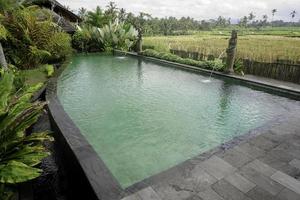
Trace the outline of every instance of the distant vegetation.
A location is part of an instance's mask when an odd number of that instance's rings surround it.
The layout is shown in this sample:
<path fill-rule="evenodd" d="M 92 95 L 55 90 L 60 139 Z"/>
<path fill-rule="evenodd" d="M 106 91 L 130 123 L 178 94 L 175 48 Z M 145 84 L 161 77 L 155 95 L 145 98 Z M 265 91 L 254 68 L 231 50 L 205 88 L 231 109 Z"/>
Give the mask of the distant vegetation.
<path fill-rule="evenodd" d="M 97 27 L 102 28 L 111 21 L 117 20 L 119 23 L 130 24 L 139 32 L 144 36 L 143 43 L 143 48 L 151 48 L 161 52 L 169 53 L 171 49 L 184 50 L 192 52 L 198 52 L 207 56 L 211 55 L 218 57 L 227 47 L 230 34 L 233 29 L 238 30 L 239 39 L 238 40 L 238 58 L 267 62 L 276 62 L 279 60 L 286 60 L 293 63 L 300 62 L 300 21 L 296 22 L 297 12 L 293 10 L 286 15 L 290 15 L 290 22 L 286 22 L 282 20 L 274 20 L 278 12 L 278 9 L 270 9 L 270 13 L 262 16 L 256 16 L 253 11 L 240 19 L 237 24 L 233 24 L 231 19 L 220 16 L 215 19 L 205 20 L 198 20 L 188 17 L 183 17 L 179 19 L 174 17 L 158 18 L 146 13 L 141 13 L 137 15 L 118 8 L 115 3 L 111 2 L 103 9 L 98 6 L 95 10 L 89 11 L 83 8 L 78 11 L 83 20 L 81 27 Z M 94 39 L 87 42 L 88 50 L 95 44 Z M 95 42 L 100 46 L 105 46 L 99 42 Z M 92 38 L 94 34 L 90 31 Z M 123 44 L 118 46 L 122 48 Z"/>

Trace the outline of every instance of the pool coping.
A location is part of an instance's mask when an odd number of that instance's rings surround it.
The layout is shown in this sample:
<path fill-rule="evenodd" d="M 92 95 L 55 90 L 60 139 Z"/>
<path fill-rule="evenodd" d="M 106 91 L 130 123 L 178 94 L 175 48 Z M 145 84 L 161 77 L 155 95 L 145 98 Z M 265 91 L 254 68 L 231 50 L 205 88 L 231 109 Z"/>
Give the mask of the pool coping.
<path fill-rule="evenodd" d="M 238 136 L 227 142 L 220 145 L 193 158 L 187 160 L 171 168 L 143 180 L 125 189 L 122 188 L 116 179 L 112 174 L 101 158 L 81 133 L 79 129 L 64 110 L 64 109 L 57 96 L 57 81 L 60 74 L 62 73 L 66 66 L 60 68 L 48 82 L 46 93 L 46 99 L 48 102 L 48 108 L 52 127 L 55 133 L 56 142 L 60 145 L 64 155 L 64 159 L 72 179 L 73 179 L 81 184 L 75 184 L 74 191 L 80 191 L 84 198 L 99 200 L 117 200 L 134 193 L 151 185 L 171 177 L 170 175 L 173 170 L 178 170 L 193 165 L 193 160 L 205 160 L 217 153 L 229 149 L 262 133 L 263 131 L 268 129 L 276 123 L 281 123 L 285 118 L 284 116 L 280 116 L 265 125 L 252 130 L 245 134 Z"/>

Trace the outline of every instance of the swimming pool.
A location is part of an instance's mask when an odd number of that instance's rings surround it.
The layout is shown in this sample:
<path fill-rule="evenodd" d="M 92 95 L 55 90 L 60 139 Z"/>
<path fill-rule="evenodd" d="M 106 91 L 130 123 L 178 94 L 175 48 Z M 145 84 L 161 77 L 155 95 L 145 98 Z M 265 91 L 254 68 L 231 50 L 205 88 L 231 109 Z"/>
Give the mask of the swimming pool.
<path fill-rule="evenodd" d="M 97 55 L 78 55 L 72 58 L 72 62 L 59 77 L 57 89 L 57 95 L 66 112 L 74 122 L 123 188 L 126 188 L 142 180 L 176 165 L 186 160 L 228 141 L 237 136 L 244 134 L 253 129 L 264 125 L 287 112 L 300 108 L 299 103 L 293 100 L 268 93 L 264 91 L 244 86 L 233 80 L 212 78 L 208 82 L 208 77 L 197 73 L 182 70 L 131 57 L 123 57 L 95 54 Z"/>

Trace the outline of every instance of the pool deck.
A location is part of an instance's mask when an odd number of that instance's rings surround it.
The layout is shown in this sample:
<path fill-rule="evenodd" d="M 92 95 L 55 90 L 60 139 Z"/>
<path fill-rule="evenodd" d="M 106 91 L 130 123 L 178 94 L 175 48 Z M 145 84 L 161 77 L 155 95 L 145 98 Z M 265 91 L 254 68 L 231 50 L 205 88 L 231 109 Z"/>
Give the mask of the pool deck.
<path fill-rule="evenodd" d="M 177 166 L 159 175 L 153 180 L 145 182 L 146 187 L 122 199 L 123 200 L 300 200 L 300 118 L 299 113 L 289 113 L 284 119 L 273 124 L 269 127 L 263 130 L 258 131 L 255 135 L 237 142 L 239 144 L 230 145 L 215 149 L 208 153 L 199 155 L 199 156 L 188 161 L 182 165 Z M 128 193 L 133 192 L 128 189 Z"/>

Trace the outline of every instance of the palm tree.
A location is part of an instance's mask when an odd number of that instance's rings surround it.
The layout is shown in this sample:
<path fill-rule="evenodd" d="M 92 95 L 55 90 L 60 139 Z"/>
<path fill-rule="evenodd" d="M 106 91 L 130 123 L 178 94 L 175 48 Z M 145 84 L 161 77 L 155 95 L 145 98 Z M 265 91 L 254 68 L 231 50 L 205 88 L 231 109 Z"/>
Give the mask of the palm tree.
<path fill-rule="evenodd" d="M 273 24 L 275 13 L 277 13 L 278 10 L 277 9 L 273 9 L 272 12 L 272 27 L 273 25 Z"/>
<path fill-rule="evenodd" d="M 94 11 L 89 11 L 87 14 L 87 21 L 86 19 L 87 24 L 89 24 L 96 27 L 102 27 L 104 23 L 104 16 L 102 10 L 98 5 Z"/>
<path fill-rule="evenodd" d="M 295 10 L 293 10 L 290 14 L 292 18 L 292 22 L 295 17 L 296 15 L 297 14 Z"/>
<path fill-rule="evenodd" d="M 87 11 L 88 10 L 83 7 L 81 7 L 78 11 L 78 13 L 79 17 L 83 20 L 85 20 L 87 12 Z"/>

